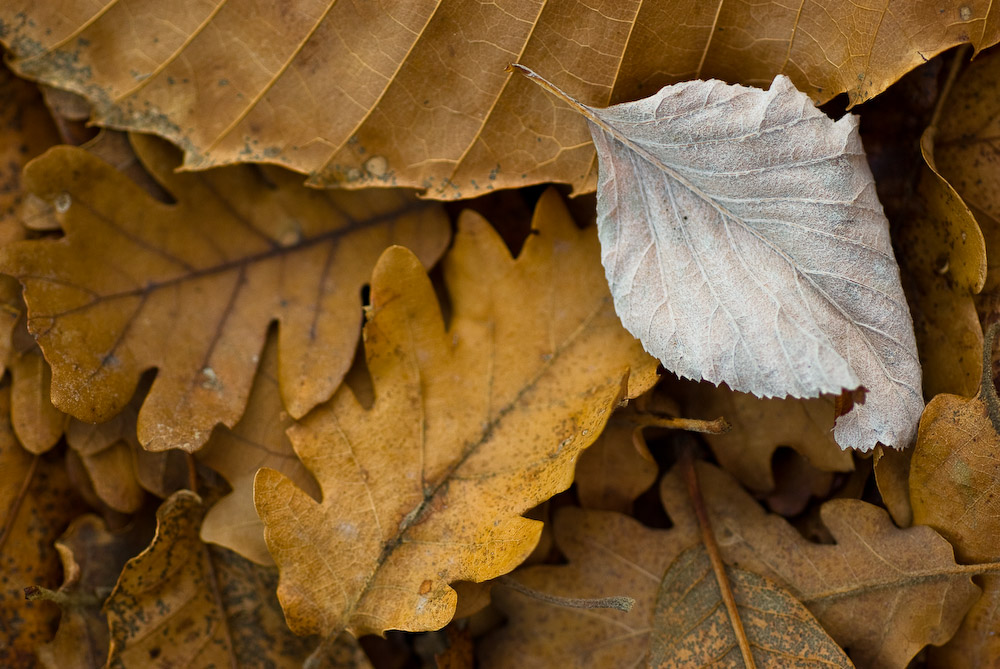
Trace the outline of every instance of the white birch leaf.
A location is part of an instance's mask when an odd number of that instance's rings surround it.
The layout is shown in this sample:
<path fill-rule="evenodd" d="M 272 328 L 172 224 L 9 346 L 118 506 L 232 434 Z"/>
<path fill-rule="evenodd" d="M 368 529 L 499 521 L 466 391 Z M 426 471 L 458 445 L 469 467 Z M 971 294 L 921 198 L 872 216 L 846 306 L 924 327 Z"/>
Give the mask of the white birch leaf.
<path fill-rule="evenodd" d="M 923 403 L 913 327 L 890 242 L 889 231 L 859 136 L 857 116 L 847 115 L 834 122 L 780 74 L 767 91 L 715 81 L 693 81 L 667 86 L 649 98 L 600 109 L 578 103 L 530 70 L 513 66 L 587 116 L 599 157 L 598 222 L 603 262 L 618 315 L 627 329 L 669 370 L 687 378 L 706 380 L 763 397 L 811 397 L 864 387 L 867 399 L 837 421 L 834 432 L 839 445 L 867 451 L 878 443 L 902 449 L 913 442 Z"/>

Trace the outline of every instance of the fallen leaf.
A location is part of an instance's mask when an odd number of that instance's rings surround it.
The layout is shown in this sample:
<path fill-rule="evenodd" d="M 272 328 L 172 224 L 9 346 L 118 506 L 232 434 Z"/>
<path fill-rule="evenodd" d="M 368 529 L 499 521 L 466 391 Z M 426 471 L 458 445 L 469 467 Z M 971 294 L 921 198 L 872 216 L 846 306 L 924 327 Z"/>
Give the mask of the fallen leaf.
<path fill-rule="evenodd" d="M 148 548 L 128 562 L 104 606 L 109 625 L 111 641 L 108 667 L 249 666 L 301 667 L 310 653 L 309 641 L 293 636 L 284 626 L 274 592 L 277 576 L 273 569 L 262 568 L 223 548 L 206 545 L 199 538 L 199 527 L 205 510 L 200 498 L 189 491 L 178 491 L 158 509 L 156 534 Z"/>
<path fill-rule="evenodd" d="M 25 164 L 59 141 L 58 135 L 36 87 L 13 76 L 7 68 L 0 64 L 0 246 L 5 246 L 24 237 L 25 230 L 22 224 L 24 199 L 21 171 Z M 5 369 L 12 352 L 12 337 L 15 325 L 23 309 L 19 284 L 10 277 L 0 276 L 0 374 Z"/>
<path fill-rule="evenodd" d="M 446 329 L 433 288 L 415 257 L 403 248 L 389 249 L 379 261 L 372 280 L 370 316 L 364 331 L 366 357 L 375 392 L 374 406 L 366 411 L 346 388 L 288 432 L 296 452 L 321 485 L 322 503 L 316 502 L 279 472 L 263 468 L 255 478 L 254 493 L 269 549 L 282 573 L 278 591 L 288 624 L 297 633 L 335 634 L 345 628 L 356 636 L 392 629 L 425 630 L 442 628 L 452 617 L 457 599 L 451 581 L 483 581 L 510 571 L 527 557 L 538 540 L 541 524 L 520 515 L 571 484 L 576 457 L 595 440 L 620 399 L 637 396 L 654 384 L 656 364 L 620 326 L 599 267 L 595 230 L 578 230 L 554 190 L 544 193 L 535 210 L 531 235 L 516 261 L 486 221 L 467 211 L 443 269 L 453 311 Z"/>
<path fill-rule="evenodd" d="M 965 562 L 1000 561 L 1000 550 L 995 539 L 1000 532 L 1000 502 L 993 493 L 1000 480 L 1000 465 L 995 457 L 1000 445 L 1000 403 L 993 383 L 990 360 L 995 333 L 988 335 L 981 368 L 983 384 L 975 397 L 968 398 L 947 394 L 937 395 L 928 405 L 921 420 L 917 443 L 911 460 L 909 484 L 914 523 L 931 526 L 953 543 L 957 555 Z M 952 641 L 933 653 L 938 666 L 991 666 L 1000 661 L 1000 641 L 995 633 L 1000 623 L 1000 576 L 983 576 L 984 592 Z"/>
<path fill-rule="evenodd" d="M 54 407 L 50 400 L 51 372 L 38 347 L 32 343 L 30 348 L 14 355 L 10 368 L 12 376 L 11 401 L 11 419 L 14 430 L 19 440 L 28 451 L 35 454 L 44 453 L 57 444 L 64 432 L 68 422 L 68 416 Z"/>
<path fill-rule="evenodd" d="M 852 455 L 838 448 L 833 438 L 834 418 L 833 402 L 828 398 L 799 399 L 791 398 L 758 398 L 748 394 L 735 392 L 724 385 L 717 387 L 705 382 L 697 383 L 685 379 L 665 389 L 681 402 L 687 416 L 704 418 L 723 416 L 732 427 L 728 432 L 704 436 L 719 464 L 754 492 L 766 493 L 774 490 L 776 485 L 772 467 L 773 456 L 780 446 L 792 448 L 819 470 L 834 472 L 850 471 L 854 468 Z"/>
<path fill-rule="evenodd" d="M 975 569 L 956 564 L 951 546 L 930 527 L 896 528 L 883 509 L 857 500 L 833 500 L 822 505 L 821 516 L 836 543 L 818 544 L 807 541 L 783 518 L 766 512 L 726 473 L 706 463 L 696 464 L 713 530 L 724 561 L 774 582 L 807 607 L 831 637 L 862 667 L 904 667 L 925 644 L 942 644 L 952 635 L 980 591 L 970 580 Z M 630 518 L 612 513 L 563 509 L 555 519 L 555 541 L 570 562 L 566 565 L 533 567 L 517 571 L 512 577 L 535 590 L 566 597 L 595 597 L 625 593 L 637 600 L 631 613 L 571 609 L 534 602 L 528 607 L 521 597 L 497 588 L 493 598 L 509 619 L 506 627 L 492 635 L 483 648 L 484 666 L 627 666 L 640 663 L 650 648 L 653 612 L 661 578 L 671 562 L 684 550 L 701 541 L 684 482 L 675 468 L 664 477 L 659 491 L 674 527 L 669 530 L 649 530 Z M 555 665 L 545 660 L 563 658 Z"/>
<path fill-rule="evenodd" d="M 53 601 L 59 605 L 62 611 L 57 632 L 52 641 L 38 647 L 38 658 L 41 665 L 50 669 L 93 669 L 103 666 L 107 658 L 109 645 L 108 624 L 101 610 L 102 605 L 114 586 L 121 570 L 129 559 L 138 554 L 149 541 L 152 527 L 145 528 L 138 522 L 126 533 L 112 534 L 101 519 L 92 514 L 78 517 L 55 544 L 62 562 L 64 580 L 57 592 L 35 589 L 30 598 Z"/>
<path fill-rule="evenodd" d="M 198 460 L 222 474 L 232 487 L 233 491 L 210 507 L 201 526 L 201 540 L 223 546 L 259 564 L 275 566 L 264 540 L 264 526 L 254 507 L 253 479 L 260 467 L 268 467 L 280 472 L 315 499 L 321 497 L 318 484 L 296 455 L 285 431 L 295 423 L 281 404 L 277 378 L 278 364 L 276 337 L 270 336 L 264 350 L 244 416 L 233 429 L 218 427 L 207 444 L 198 454 Z"/>
<path fill-rule="evenodd" d="M 905 72 L 958 43 L 971 41 L 979 50 L 997 42 L 1000 32 L 988 6 L 957 0 L 934 4 L 892 0 L 879 7 L 836 2 L 752 5 L 730 2 L 613 3 L 603 7 L 534 3 L 470 6 L 458 1 L 409 3 L 379 7 L 327 1 L 309 5 L 247 7 L 217 2 L 172 4 L 138 9 L 130 4 L 60 6 L 59 11 L 28 0 L 8 0 L 0 12 L 0 39 L 12 51 L 11 64 L 19 74 L 84 95 L 95 107 L 93 120 L 101 125 L 156 133 L 184 148 L 187 169 L 247 161 L 279 163 L 310 175 L 312 182 L 350 186 L 393 185 L 423 188 L 437 198 L 469 197 L 490 190 L 558 180 L 592 189 L 593 150 L 584 123 L 521 81 L 503 76 L 502 67 L 515 58 L 561 75 L 556 83 L 595 106 L 639 97 L 668 83 L 710 77 L 761 85 L 783 72 L 820 102 L 847 91 L 854 105 L 875 96 Z"/>
<path fill-rule="evenodd" d="M 300 416 L 333 393 L 351 363 L 360 319 L 360 289 L 381 250 L 394 243 L 409 244 L 428 265 L 438 257 L 447 241 L 448 223 L 439 206 L 419 202 L 402 192 L 326 193 L 304 189 L 285 172 L 242 167 L 199 174 L 174 174 L 175 156 L 161 142 L 135 137 L 136 151 L 151 173 L 179 199 L 173 206 L 154 201 L 124 176 L 81 149 L 60 146 L 33 162 L 24 175 L 31 189 L 63 210 L 64 239 L 16 243 L 2 249 L 2 269 L 21 278 L 29 311 L 29 326 L 52 366 L 52 401 L 58 408 L 88 423 L 108 420 L 128 403 L 144 370 L 155 367 L 159 370 L 138 417 L 139 440 L 148 450 L 199 449 L 217 422 L 233 426 L 242 413 L 270 320 L 279 320 L 280 380 L 284 402 L 292 416 Z"/>
<path fill-rule="evenodd" d="M 80 455 L 81 462 L 98 497 L 111 508 L 122 513 L 134 513 L 140 510 L 146 498 L 145 490 L 137 476 L 133 450 L 125 441 L 117 441 L 110 446 L 92 455 Z"/>
<path fill-rule="evenodd" d="M 646 443 L 642 425 L 636 422 L 631 412 L 626 408 L 617 410 L 612 416 L 596 441 L 581 454 L 578 460 L 574 480 L 581 506 L 586 508 L 618 511 L 624 513 L 630 512 L 634 501 L 655 482 L 658 472 L 658 467 Z M 680 413 L 669 399 L 651 394 L 632 402 L 633 406 L 647 398 L 656 400 L 660 410 L 666 409 L 676 415 Z"/>
<path fill-rule="evenodd" d="M 589 120 L 599 156 L 598 223 L 603 262 L 621 321 L 666 368 L 682 377 L 709 381 L 763 397 L 814 397 L 862 387 L 867 390 L 865 403 L 838 420 L 834 432 L 839 445 L 867 451 L 880 442 L 899 449 L 911 445 L 923 406 L 919 366 L 912 325 L 883 214 L 857 130 L 858 118 L 848 114 L 835 123 L 780 74 L 767 91 L 709 80 L 667 86 L 651 97 L 602 109 L 582 105 L 527 68 L 516 66 L 523 74 L 568 103 Z"/>
<path fill-rule="evenodd" d="M 908 527 L 913 524 L 913 513 L 910 501 L 910 493 L 908 479 L 913 448 L 902 451 L 877 447 L 872 458 L 873 470 L 878 490 L 887 509 L 898 526 L 903 527 Z"/>
<path fill-rule="evenodd" d="M 987 267 L 984 292 L 993 292 L 1000 286 L 1000 195 L 1000 157 L 997 153 L 997 137 L 1000 132 L 1000 104 L 997 94 L 1000 89 L 1000 53 L 990 52 L 974 60 L 958 77 L 942 112 L 937 131 L 933 138 L 933 151 L 938 172 L 954 189 L 973 213 L 981 228 L 986 241 Z"/>
<path fill-rule="evenodd" d="M 34 584 L 56 589 L 60 578 L 59 558 L 53 544 L 73 517 L 80 513 L 80 500 L 70 487 L 65 468 L 62 463 L 52 458 L 29 454 L 16 441 L 10 422 L 10 386 L 4 386 L 0 391 L 0 464 L 4 485 L 0 485 L 0 665 L 7 669 L 31 668 L 35 666 L 35 649 L 50 639 L 54 625 L 59 616 L 58 608 L 50 602 L 24 601 L 24 588 Z"/>
<path fill-rule="evenodd" d="M 705 667 L 745 667 L 730 624 L 705 546 L 697 546 L 685 550 L 668 569 L 660 586 L 653 615 L 649 666 L 686 668 Z M 757 667 L 853 667 L 852 663 L 804 606 L 782 587 L 752 572 L 727 565 L 726 572 Z"/>
<path fill-rule="evenodd" d="M 812 498 L 828 499 L 834 484 L 834 473 L 815 468 L 807 459 L 790 449 L 784 449 L 777 452 L 773 462 L 776 486 L 763 499 L 771 511 L 786 517 L 795 517 L 806 511 Z"/>
<path fill-rule="evenodd" d="M 923 375 L 923 391 L 928 398 L 943 392 L 972 395 L 978 386 L 980 373 L 979 354 L 982 349 L 982 331 L 972 296 L 982 290 L 987 276 L 987 256 L 983 234 L 971 211 L 938 169 L 935 157 L 935 139 L 941 123 L 956 113 L 959 99 L 952 90 L 956 75 L 967 60 L 967 53 L 960 49 L 952 58 L 944 84 L 933 88 L 936 93 L 932 114 L 919 140 L 920 155 L 906 156 L 923 164 L 914 171 L 908 193 L 893 203 L 894 241 L 903 275 L 907 278 L 907 295 L 910 302 Z"/>

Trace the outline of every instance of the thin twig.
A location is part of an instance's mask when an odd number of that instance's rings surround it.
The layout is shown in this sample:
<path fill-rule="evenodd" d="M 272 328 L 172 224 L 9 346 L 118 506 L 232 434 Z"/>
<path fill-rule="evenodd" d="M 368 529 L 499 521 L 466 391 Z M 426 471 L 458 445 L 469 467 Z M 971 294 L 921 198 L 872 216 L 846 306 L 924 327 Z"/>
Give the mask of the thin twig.
<path fill-rule="evenodd" d="M 749 641 L 746 635 L 737 606 L 714 535 L 701 492 L 694 463 L 693 448 L 692 443 L 684 443 L 681 447 L 679 462 L 700 528 L 703 542 L 712 564 L 713 570 L 735 634 L 745 665 L 749 669 L 757 669 Z"/>
<path fill-rule="evenodd" d="M 510 577 L 506 575 L 497 579 L 498 583 L 525 595 L 546 603 L 569 608 L 594 609 L 600 608 L 605 609 L 614 609 L 627 612 L 631 610 L 635 602 L 633 598 L 625 596 L 620 596 L 600 598 L 566 598 L 541 592 L 524 585 Z"/>

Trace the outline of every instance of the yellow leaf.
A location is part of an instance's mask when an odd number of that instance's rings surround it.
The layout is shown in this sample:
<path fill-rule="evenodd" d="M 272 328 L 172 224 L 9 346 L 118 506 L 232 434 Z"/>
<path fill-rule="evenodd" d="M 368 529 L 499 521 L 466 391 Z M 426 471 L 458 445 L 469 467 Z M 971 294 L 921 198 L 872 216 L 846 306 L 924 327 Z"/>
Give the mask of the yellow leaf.
<path fill-rule="evenodd" d="M 58 408 L 88 423 L 108 420 L 128 403 L 143 371 L 155 367 L 159 370 L 138 418 L 140 442 L 149 450 L 198 450 L 218 422 L 232 426 L 242 414 L 269 322 L 279 320 L 280 383 L 285 404 L 292 416 L 300 416 L 333 393 L 348 368 L 355 349 L 360 318 L 360 290 L 380 252 L 393 243 L 407 244 L 429 265 L 435 261 L 448 239 L 448 222 L 441 208 L 398 191 L 332 194 L 304 189 L 283 171 L 238 167 L 194 175 L 173 173 L 175 155 L 161 143 L 136 136 L 136 149 L 148 168 L 179 200 L 171 206 L 156 201 L 116 170 L 81 149 L 59 146 L 32 163 L 24 175 L 33 192 L 57 205 L 66 234 L 64 239 L 20 242 L 2 249 L 2 269 L 21 278 L 29 311 L 29 325 L 52 367 L 52 401 Z"/>
<path fill-rule="evenodd" d="M 357 635 L 393 629 L 422 630 L 441 628 L 451 619 L 456 602 L 453 580 L 484 581 L 511 570 L 528 556 L 538 539 L 541 524 L 520 514 L 570 485 L 577 455 L 595 440 L 619 400 L 650 388 L 657 364 L 619 324 L 600 265 L 595 229 L 577 230 L 555 192 L 549 190 L 537 204 L 531 235 L 514 261 L 497 234 L 478 215 L 466 212 L 444 270 L 453 312 L 446 328 L 432 287 L 415 257 L 403 248 L 388 249 L 376 267 L 371 286 L 371 316 L 363 331 L 376 402 L 369 411 L 363 408 L 347 388 L 289 432 L 296 452 L 321 484 L 323 499 L 319 504 L 282 475 L 266 468 L 257 474 L 254 493 L 269 549 L 282 573 L 278 592 L 289 626 L 298 633 L 335 634 L 344 628 Z"/>

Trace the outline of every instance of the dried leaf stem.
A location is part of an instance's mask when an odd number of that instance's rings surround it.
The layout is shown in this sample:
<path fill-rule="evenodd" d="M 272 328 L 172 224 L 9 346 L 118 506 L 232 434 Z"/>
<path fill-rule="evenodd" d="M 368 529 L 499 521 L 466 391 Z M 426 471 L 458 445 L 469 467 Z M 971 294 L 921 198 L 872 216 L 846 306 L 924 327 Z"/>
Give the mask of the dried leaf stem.
<path fill-rule="evenodd" d="M 38 467 L 40 455 L 35 455 L 29 468 L 25 476 L 21 487 L 9 508 L 5 520 L 5 524 L 0 534 L 0 551 L 2 551 L 15 522 L 21 506 L 26 496 Z"/>
<path fill-rule="evenodd" d="M 541 592 L 528 587 L 515 580 L 507 575 L 497 578 L 498 583 L 520 593 L 546 603 L 569 608 L 592 609 L 600 608 L 609 609 L 614 609 L 626 612 L 631 610 L 635 602 L 633 598 L 626 596 L 617 596 L 601 598 L 567 598 Z"/>
<path fill-rule="evenodd" d="M 694 463 L 693 444 L 686 440 L 681 445 L 679 463 L 700 528 L 703 542 L 711 562 L 720 591 L 722 600 L 725 604 L 745 665 L 749 669 L 756 669 L 755 661 L 726 573 L 724 564 L 717 545 L 701 492 Z"/>

